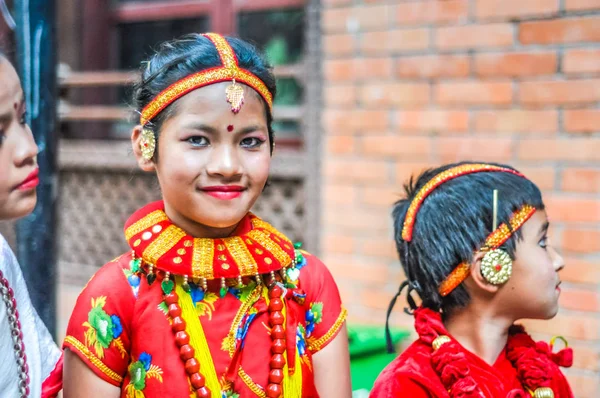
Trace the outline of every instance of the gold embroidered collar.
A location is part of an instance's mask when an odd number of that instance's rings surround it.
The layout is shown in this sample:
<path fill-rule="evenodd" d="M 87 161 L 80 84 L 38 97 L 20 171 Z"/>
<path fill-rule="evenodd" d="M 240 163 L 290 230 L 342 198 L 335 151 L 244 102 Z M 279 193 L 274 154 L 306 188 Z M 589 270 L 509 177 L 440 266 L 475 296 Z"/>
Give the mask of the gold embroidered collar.
<path fill-rule="evenodd" d="M 250 213 L 241 221 L 238 235 L 220 239 L 194 238 L 172 223 L 164 212 L 164 202 L 158 201 L 144 207 L 133 214 L 125 224 L 125 236 L 136 256 L 160 270 L 177 275 L 186 275 L 193 278 L 204 278 L 208 279 L 244 277 L 267 273 L 291 266 L 294 255 L 294 248 L 291 241 L 271 225 Z"/>

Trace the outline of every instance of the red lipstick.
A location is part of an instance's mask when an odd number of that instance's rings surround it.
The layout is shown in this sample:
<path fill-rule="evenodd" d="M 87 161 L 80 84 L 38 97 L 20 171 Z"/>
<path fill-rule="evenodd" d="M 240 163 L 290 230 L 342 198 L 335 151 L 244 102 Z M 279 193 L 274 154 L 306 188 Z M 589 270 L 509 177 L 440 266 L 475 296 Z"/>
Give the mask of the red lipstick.
<path fill-rule="evenodd" d="M 29 176 L 16 188 L 22 191 L 30 190 L 36 188 L 39 184 L 39 170 L 37 167 L 36 169 L 32 171 L 29 175 Z"/>
<path fill-rule="evenodd" d="M 209 195 L 222 200 L 229 200 L 234 199 L 240 196 L 245 189 L 245 188 L 241 186 L 231 185 L 227 185 L 223 186 L 214 186 L 204 187 L 200 189 Z"/>

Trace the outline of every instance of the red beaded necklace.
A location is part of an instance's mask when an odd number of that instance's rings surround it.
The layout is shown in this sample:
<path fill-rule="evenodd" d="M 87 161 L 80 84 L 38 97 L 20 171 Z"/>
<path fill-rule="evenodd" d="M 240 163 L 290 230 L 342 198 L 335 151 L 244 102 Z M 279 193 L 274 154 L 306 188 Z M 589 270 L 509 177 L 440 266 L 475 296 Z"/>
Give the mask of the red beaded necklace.
<path fill-rule="evenodd" d="M 288 239 L 267 223 L 250 214 L 239 223 L 249 232 L 223 239 L 200 239 L 191 237 L 169 221 L 163 210 L 163 202 L 155 202 L 136 212 L 125 225 L 125 235 L 133 250 L 133 261 L 138 263 L 134 269 L 145 277 L 150 285 L 159 277 L 168 311 L 172 321 L 171 326 L 177 346 L 191 385 L 198 397 L 210 398 L 211 394 L 190 341 L 190 336 L 186 330 L 187 325 L 182 316 L 181 299 L 177 293 L 172 275 L 183 275 L 181 286 L 186 292 L 190 290 L 188 278 L 201 281 L 202 288 L 206 291 L 208 280 L 221 279 L 221 297 L 226 289 L 228 279 L 234 284 L 242 285 L 242 278 L 251 277 L 259 285 L 267 281 L 269 302 L 268 307 L 271 342 L 271 352 L 269 380 L 265 393 L 268 398 L 280 398 L 283 393 L 284 368 L 286 364 L 285 352 L 287 347 L 284 308 L 284 285 L 290 283 L 287 271 L 295 271 L 296 264 L 301 255 Z"/>

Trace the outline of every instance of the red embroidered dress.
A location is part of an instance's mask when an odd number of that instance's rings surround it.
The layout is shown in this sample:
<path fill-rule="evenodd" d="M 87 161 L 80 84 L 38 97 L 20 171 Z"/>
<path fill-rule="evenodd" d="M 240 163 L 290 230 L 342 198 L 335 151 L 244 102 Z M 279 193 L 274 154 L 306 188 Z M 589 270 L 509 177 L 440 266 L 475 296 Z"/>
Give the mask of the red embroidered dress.
<path fill-rule="evenodd" d="M 180 343 L 176 343 L 171 306 L 165 302 L 165 289 L 177 291 L 183 312 L 190 310 L 200 322 L 196 331 L 188 333 L 211 397 L 266 397 L 265 388 L 269 384 L 271 345 L 268 282 L 276 273 L 283 293 L 286 339 L 283 396 L 317 397 L 312 374 L 312 355 L 327 345 L 337 334 L 347 314 L 342 307 L 337 287 L 327 268 L 315 257 L 304 252 L 295 252 L 291 242 L 267 223 L 250 214 L 244 218 L 232 237 L 224 239 L 195 239 L 171 223 L 165 215 L 163 202 L 155 202 L 136 212 L 126 224 L 126 235 L 132 250 L 102 267 L 90 280 L 79 297 L 69 323 L 64 345 L 75 353 L 102 379 L 121 388 L 121 397 L 194 397 L 196 393 L 190 384 L 189 371 L 180 358 Z"/>
<path fill-rule="evenodd" d="M 376 381 L 369 397 L 376 398 L 409 397 L 414 398 L 443 398 L 452 397 L 473 398 L 477 397 L 496 398 L 523 398 L 532 397 L 530 392 L 541 387 L 551 388 L 555 398 L 574 398 L 570 388 L 559 366 L 572 366 L 572 349 L 566 349 L 553 354 L 550 346 L 543 342 L 534 342 L 520 326 L 512 326 L 506 348 L 500 354 L 495 363 L 491 366 L 474 354 L 465 349 L 451 337 L 444 327 L 439 313 L 422 308 L 415 311 L 415 325 L 419 338 L 397 358 L 385 368 Z M 434 340 L 440 336 L 450 336 L 448 343 L 440 345 L 436 351 Z"/>

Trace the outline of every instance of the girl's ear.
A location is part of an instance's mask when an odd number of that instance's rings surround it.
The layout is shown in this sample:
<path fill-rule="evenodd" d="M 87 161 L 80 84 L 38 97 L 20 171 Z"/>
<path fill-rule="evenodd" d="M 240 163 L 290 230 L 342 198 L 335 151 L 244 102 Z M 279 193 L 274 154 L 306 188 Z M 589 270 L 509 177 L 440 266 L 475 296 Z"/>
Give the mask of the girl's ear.
<path fill-rule="evenodd" d="M 487 281 L 483 275 L 481 271 L 481 262 L 485 254 L 484 252 L 477 252 L 473 258 L 470 269 L 471 271 L 471 278 L 474 284 L 480 289 L 489 293 L 496 293 L 502 285 L 495 285 Z"/>
<path fill-rule="evenodd" d="M 140 125 L 136 125 L 132 131 L 131 140 L 134 155 L 135 155 L 138 165 L 143 171 L 150 172 L 155 171 L 155 164 L 153 160 L 148 160 L 142 156 L 141 145 L 143 127 Z"/>

